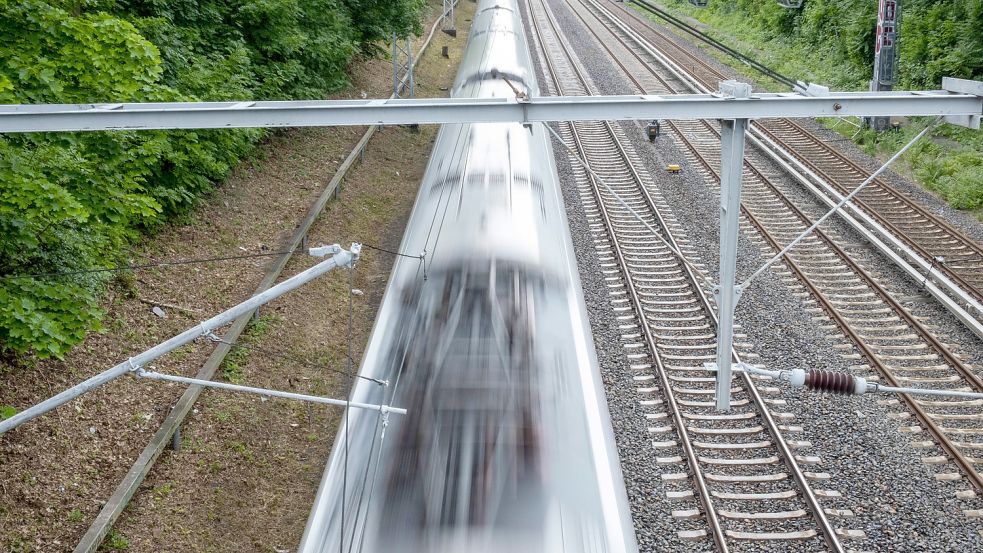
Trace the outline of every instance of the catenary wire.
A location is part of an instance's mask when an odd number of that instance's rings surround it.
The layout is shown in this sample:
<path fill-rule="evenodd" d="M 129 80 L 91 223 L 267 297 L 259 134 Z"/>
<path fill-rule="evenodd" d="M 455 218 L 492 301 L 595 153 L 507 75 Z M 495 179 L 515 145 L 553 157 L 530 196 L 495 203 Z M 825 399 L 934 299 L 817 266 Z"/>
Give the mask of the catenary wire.
<path fill-rule="evenodd" d="M 326 364 L 315 363 L 309 360 L 279 352 L 274 351 L 256 346 L 249 346 L 225 340 L 211 333 L 207 338 L 211 341 L 247 351 L 259 353 L 269 357 L 291 362 L 307 367 L 320 370 L 325 369 L 331 372 L 342 374 L 349 374 L 345 370 L 334 368 Z M 355 375 L 359 378 L 371 381 L 384 386 L 388 384 L 385 381 L 360 375 Z"/>
<path fill-rule="evenodd" d="M 283 251 L 255 253 L 230 256 L 222 256 L 203 258 L 193 258 L 137 264 L 121 265 L 105 268 L 94 268 L 71 271 L 13 275 L 6 275 L 0 276 L 0 280 L 11 280 L 25 278 L 35 279 L 112 272 L 134 270 L 215 262 L 278 256 L 296 253 L 305 249 L 297 249 Z"/>

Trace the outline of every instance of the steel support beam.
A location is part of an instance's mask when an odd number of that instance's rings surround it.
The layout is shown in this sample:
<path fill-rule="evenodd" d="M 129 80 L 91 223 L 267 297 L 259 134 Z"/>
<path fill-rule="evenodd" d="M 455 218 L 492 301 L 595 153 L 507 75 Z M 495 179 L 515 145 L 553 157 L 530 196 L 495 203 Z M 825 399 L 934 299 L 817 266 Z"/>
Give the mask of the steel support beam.
<path fill-rule="evenodd" d="M 822 117 L 915 115 L 928 116 L 979 116 L 983 111 L 983 96 L 939 91 L 869 93 L 871 92 L 832 93 L 827 96 L 814 97 L 790 93 L 763 93 L 744 98 L 727 97 L 717 94 L 554 97 L 539 97 L 526 100 L 507 98 L 460 99 L 456 98 L 343 100 L 330 101 L 159 103 L 133 104 L 74 104 L 0 105 L 0 133 L 26 132 L 270 127 L 519 122 L 679 119 L 751 119 L 769 117 Z"/>
<path fill-rule="evenodd" d="M 745 137 L 748 119 L 720 120 L 721 144 L 719 278 L 716 294 L 718 313 L 716 391 L 716 409 L 730 410 L 730 398 L 734 311 L 741 291 L 736 288 L 736 267 Z"/>
<path fill-rule="evenodd" d="M 119 377 L 135 371 L 156 359 L 204 336 L 245 314 L 250 313 L 269 302 L 338 267 L 351 267 L 358 258 L 361 248 L 361 244 L 353 243 L 350 252 L 337 245 L 312 248 L 308 253 L 321 257 L 331 254 L 330 258 L 317 264 L 223 312 L 151 348 L 52 397 L 22 411 L 7 419 L 0 422 L 0 435 L 12 429 Z"/>

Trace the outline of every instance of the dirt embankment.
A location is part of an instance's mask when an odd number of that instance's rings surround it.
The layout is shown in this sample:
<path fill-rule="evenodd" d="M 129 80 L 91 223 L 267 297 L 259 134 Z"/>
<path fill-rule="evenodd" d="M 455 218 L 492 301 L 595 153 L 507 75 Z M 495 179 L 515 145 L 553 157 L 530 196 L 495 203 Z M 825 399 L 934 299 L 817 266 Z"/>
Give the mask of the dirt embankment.
<path fill-rule="evenodd" d="M 205 391 L 183 426 L 181 451 L 165 451 L 104 543 L 102 550 L 155 551 L 293 551 L 301 536 L 341 411 L 332 408 L 219 391 Z M 0 438 L 0 552 L 71 551 L 185 387 L 124 378 L 112 383 Z M 360 137 L 364 128 L 314 128 L 287 131 L 267 140 L 230 180 L 183 221 L 170 225 L 135 248 L 134 259 L 186 259 L 270 251 L 291 234 L 313 200 Z M 107 333 L 91 335 L 63 361 L 28 362 L 0 367 L 0 393 L 4 404 L 23 406 L 39 401 L 181 331 L 248 296 L 258 284 L 270 260 L 261 258 L 140 271 L 115 286 L 105 300 Z M 348 381 L 343 375 L 349 316 L 349 274 L 337 270 L 263 308 L 261 318 L 247 330 L 241 342 L 253 349 L 234 349 L 216 378 L 282 390 L 343 397 Z M 309 234 L 310 244 L 364 242 L 396 249 L 432 146 L 436 127 L 422 127 L 419 132 L 389 126 L 378 133 L 366 149 L 363 162 L 350 172 L 339 199 L 331 201 Z M 439 33 L 416 69 L 417 96 L 445 96 L 454 78 L 475 4 L 461 1 L 457 11 L 458 39 Z M 364 292 L 352 302 L 352 349 L 357 361 L 366 342 L 392 263 L 391 256 L 367 249 L 351 277 L 351 286 Z M 353 86 L 338 97 L 386 97 L 391 88 L 391 63 L 375 59 L 353 67 Z M 151 368 L 160 372 L 193 376 L 213 347 L 200 341 L 162 359 Z M 287 277 L 312 265 L 315 260 L 297 255 L 283 273 Z M 166 319 L 152 313 L 150 302 L 165 303 Z M 442 4 L 431 0 L 433 22 Z M 450 60 L 440 57 L 442 46 L 449 46 Z"/>

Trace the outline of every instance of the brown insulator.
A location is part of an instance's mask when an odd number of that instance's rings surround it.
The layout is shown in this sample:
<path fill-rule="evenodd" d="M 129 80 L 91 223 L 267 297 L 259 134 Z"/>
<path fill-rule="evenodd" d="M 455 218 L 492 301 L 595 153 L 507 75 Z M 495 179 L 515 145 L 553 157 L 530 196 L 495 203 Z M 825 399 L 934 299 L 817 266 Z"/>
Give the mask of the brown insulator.
<path fill-rule="evenodd" d="M 837 394 L 853 394 L 855 391 L 855 381 L 853 376 L 844 373 L 821 370 L 814 370 L 806 372 L 804 384 L 808 388 L 822 392 L 827 392 Z"/>

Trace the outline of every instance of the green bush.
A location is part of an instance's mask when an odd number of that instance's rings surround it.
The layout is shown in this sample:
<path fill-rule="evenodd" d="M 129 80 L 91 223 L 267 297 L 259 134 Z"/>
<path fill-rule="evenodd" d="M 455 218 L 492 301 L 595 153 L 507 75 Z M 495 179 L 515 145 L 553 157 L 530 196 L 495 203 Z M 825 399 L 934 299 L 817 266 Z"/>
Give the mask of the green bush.
<path fill-rule="evenodd" d="M 371 51 L 371 43 L 393 33 L 419 32 L 424 0 L 109 0 L 0 0 L 0 103 L 78 103 L 274 99 L 317 99 L 347 84 L 345 69 L 357 53 Z M 39 278 L 12 278 L 18 275 L 73 272 L 125 262 L 125 248 L 144 231 L 172 215 L 185 211 L 226 177 L 234 165 L 265 134 L 260 130 L 231 130 L 18 134 L 0 135 L 0 350 L 61 357 L 89 331 L 100 327 L 99 294 L 112 273 L 89 273 Z"/>
<path fill-rule="evenodd" d="M 878 1 L 874 0 L 806 0 L 799 9 L 782 8 L 773 0 L 711 1 L 706 9 L 694 9 L 687 0 L 662 0 L 665 4 L 719 27 L 730 30 L 747 30 L 785 52 L 781 45 L 794 45 L 791 49 L 811 52 L 828 65 L 834 66 L 855 88 L 866 88 L 872 70 Z M 983 0 L 905 0 L 901 8 L 901 37 L 899 43 L 899 85 L 906 88 L 938 88 L 943 76 L 981 78 L 983 72 Z M 791 77 L 803 78 L 810 75 L 795 74 L 794 55 L 789 66 Z M 842 85 L 838 82 L 820 81 L 826 84 Z"/>

